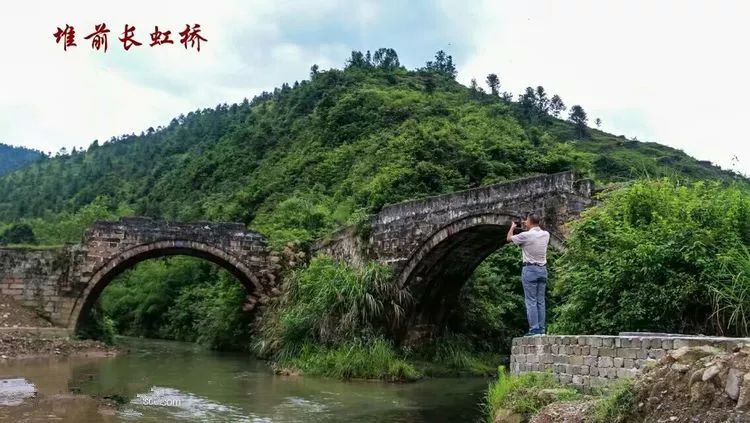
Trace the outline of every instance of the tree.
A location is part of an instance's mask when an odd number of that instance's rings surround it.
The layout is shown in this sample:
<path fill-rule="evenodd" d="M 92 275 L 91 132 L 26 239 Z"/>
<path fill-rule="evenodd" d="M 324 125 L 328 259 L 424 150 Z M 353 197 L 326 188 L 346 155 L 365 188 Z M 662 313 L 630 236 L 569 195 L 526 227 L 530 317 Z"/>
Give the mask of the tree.
<path fill-rule="evenodd" d="M 470 85 L 470 94 L 472 98 L 478 98 L 480 93 L 478 84 L 476 79 L 472 77 Z"/>
<path fill-rule="evenodd" d="M 534 121 L 537 115 L 536 109 L 537 107 L 537 98 L 536 91 L 531 87 L 527 87 L 524 93 L 519 96 L 519 103 L 521 110 L 522 117 L 529 122 Z"/>
<path fill-rule="evenodd" d="M 472 78 L 470 85 L 470 93 L 472 98 L 477 99 L 481 98 L 481 96 L 485 94 L 485 90 L 481 87 L 478 84 L 478 83 L 475 78 Z"/>
<path fill-rule="evenodd" d="M 598 129 L 599 128 L 600 128 L 602 122 L 600 118 L 596 118 L 595 123 Z"/>
<path fill-rule="evenodd" d="M 311 79 L 318 75 L 319 71 L 319 67 L 317 64 L 313 64 L 310 69 L 310 73 Z"/>
<path fill-rule="evenodd" d="M 401 66 L 400 64 L 397 52 L 391 48 L 379 48 L 374 54 L 372 58 L 372 65 L 379 68 L 384 69 L 395 69 Z M 368 53 L 367 62 L 370 63 L 369 54 L 369 50 Z"/>
<path fill-rule="evenodd" d="M 550 114 L 557 119 L 562 111 L 566 110 L 566 107 L 559 95 L 555 94 L 551 99 L 549 104 L 549 108 Z"/>
<path fill-rule="evenodd" d="M 549 105 L 550 101 L 547 97 L 544 87 L 538 86 L 536 89 L 536 110 L 541 116 L 546 115 L 549 111 Z"/>
<path fill-rule="evenodd" d="M 574 123 L 577 134 L 580 138 L 588 137 L 587 115 L 583 108 L 579 105 L 575 105 L 571 107 L 569 118 L 570 122 Z"/>
<path fill-rule="evenodd" d="M 486 81 L 490 89 L 490 93 L 494 96 L 497 96 L 499 93 L 500 82 L 498 77 L 496 74 L 492 73 L 487 76 Z"/>
<path fill-rule="evenodd" d="M 501 100 L 506 103 L 510 103 L 511 102 L 513 98 L 513 94 L 509 92 L 505 91 L 507 92 L 503 92 L 500 96 Z"/>
<path fill-rule="evenodd" d="M 364 55 L 361 51 L 356 51 L 352 51 L 351 56 L 347 61 L 345 68 L 347 69 L 354 68 L 366 69 L 365 68 L 371 67 L 371 65 L 366 59 Z"/>
<path fill-rule="evenodd" d="M 448 55 L 442 50 L 441 50 L 436 53 L 434 61 L 427 61 L 424 70 L 440 73 L 444 74 L 454 79 L 457 75 L 457 71 L 452 59 L 452 56 Z"/>

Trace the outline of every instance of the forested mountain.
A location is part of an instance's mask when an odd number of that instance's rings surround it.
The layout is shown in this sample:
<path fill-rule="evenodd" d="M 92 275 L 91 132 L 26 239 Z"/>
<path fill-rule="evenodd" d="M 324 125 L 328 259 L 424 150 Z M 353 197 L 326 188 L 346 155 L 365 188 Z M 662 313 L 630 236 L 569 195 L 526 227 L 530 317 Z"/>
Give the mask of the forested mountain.
<path fill-rule="evenodd" d="M 41 152 L 23 147 L 16 147 L 0 143 L 0 175 L 4 175 L 21 167 L 26 164 L 39 159 L 44 156 Z"/>
<path fill-rule="evenodd" d="M 183 220 L 241 220 L 282 241 L 295 238 L 303 242 L 392 202 L 468 188 L 529 175 L 575 169 L 603 181 L 621 181 L 644 175 L 731 179 L 736 176 L 663 145 L 633 141 L 586 127 L 585 111 L 574 105 L 569 121 L 556 118 L 565 107 L 558 96 L 549 97 L 542 87 L 528 89 L 515 102 L 508 93 L 499 94 L 499 77 L 488 76 L 489 91 L 456 83 L 453 62 L 441 52 L 421 70 L 407 70 L 400 66 L 393 50 L 382 51 L 372 59 L 356 51 L 343 70 L 320 71 L 314 65 L 309 79 L 256 97 L 250 101 L 191 112 L 175 118 L 164 127 L 149 128 L 142 133 L 115 137 L 102 144 L 95 142 L 87 149 L 41 161 L 0 178 L 0 223 L 35 217 L 49 219 L 62 213 L 73 213 L 100 197 L 99 203 L 113 210 L 122 206 L 136 214 Z"/>

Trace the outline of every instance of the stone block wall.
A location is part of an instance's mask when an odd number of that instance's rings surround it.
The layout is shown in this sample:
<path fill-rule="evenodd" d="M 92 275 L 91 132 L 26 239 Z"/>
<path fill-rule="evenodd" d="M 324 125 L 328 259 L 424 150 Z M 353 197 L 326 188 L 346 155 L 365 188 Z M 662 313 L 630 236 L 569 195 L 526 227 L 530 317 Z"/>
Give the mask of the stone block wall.
<path fill-rule="evenodd" d="M 30 249 L 12 249 L 8 248 L 0 249 L 0 294 L 10 297 L 22 304 L 32 308 L 54 321 L 62 319 L 67 311 L 72 307 L 72 300 L 66 301 L 65 297 L 71 288 L 70 279 L 71 268 L 75 266 L 78 251 L 72 247 L 68 246 L 55 249 L 34 250 Z"/>
<path fill-rule="evenodd" d="M 713 346 L 730 352 L 737 347 L 750 343 L 749 338 L 733 338 L 660 335 L 653 334 L 644 336 L 638 335 L 608 336 L 596 335 L 551 335 L 515 338 L 512 344 L 510 370 L 513 375 L 533 371 L 551 371 L 559 382 L 587 390 L 603 386 L 617 379 L 634 377 L 647 365 L 660 359 L 670 352 L 685 346 L 689 347 L 705 345 Z"/>

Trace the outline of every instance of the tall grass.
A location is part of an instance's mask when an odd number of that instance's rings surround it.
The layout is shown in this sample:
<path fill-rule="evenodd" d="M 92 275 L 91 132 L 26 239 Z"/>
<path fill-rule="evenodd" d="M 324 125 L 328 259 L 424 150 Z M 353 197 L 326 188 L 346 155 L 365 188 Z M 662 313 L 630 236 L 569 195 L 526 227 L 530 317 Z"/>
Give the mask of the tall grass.
<path fill-rule="evenodd" d="M 747 318 L 750 311 L 750 252 L 747 247 L 743 245 L 720 256 L 721 265 L 718 271 L 713 277 L 713 284 L 709 287 L 713 311 L 711 316 L 719 333 L 731 335 L 748 336 L 750 332 L 750 323 Z"/>
<path fill-rule="evenodd" d="M 398 382 L 417 380 L 422 377 L 421 373 L 411 364 L 400 358 L 392 344 L 381 338 L 373 340 L 365 340 L 359 339 L 344 343 L 335 347 L 327 347 L 310 344 L 305 344 L 296 356 L 278 362 L 277 366 L 301 370 L 304 374 L 332 377 L 340 379 L 379 379 Z"/>
<path fill-rule="evenodd" d="M 428 376 L 438 377 L 471 375 L 476 376 L 487 376 L 495 374 L 498 364 L 507 361 L 507 356 L 503 356 L 497 353 L 478 351 L 467 337 L 452 333 L 447 333 L 434 340 L 431 344 L 423 345 L 416 351 L 412 350 L 407 354 L 407 358 L 415 362 L 423 373 Z"/>
<path fill-rule="evenodd" d="M 624 379 L 619 381 L 616 385 L 606 391 L 603 397 L 596 406 L 591 417 L 592 423 L 622 423 L 630 420 L 633 415 L 636 398 L 631 380 Z"/>
<path fill-rule="evenodd" d="M 566 401 L 580 398 L 581 394 L 570 388 L 563 388 L 554 378 L 551 373 L 531 372 L 515 376 L 508 375 L 504 367 L 500 366 L 498 370 L 498 379 L 490 383 L 485 399 L 485 415 L 488 423 L 492 423 L 497 412 L 501 409 L 507 409 L 527 417 L 536 413 L 545 406 L 556 401 Z"/>
<path fill-rule="evenodd" d="M 256 350 L 263 355 L 271 355 L 280 360 L 290 359 L 299 356 L 306 345 L 311 344 L 334 348 L 347 344 L 356 339 L 367 339 L 372 340 L 389 335 L 404 322 L 406 308 L 411 300 L 410 294 L 393 282 L 389 268 L 373 263 L 362 269 L 356 269 L 323 256 L 313 259 L 306 268 L 295 270 L 285 278 L 284 295 L 278 300 L 272 303 L 259 321 L 259 338 L 254 345 Z"/>

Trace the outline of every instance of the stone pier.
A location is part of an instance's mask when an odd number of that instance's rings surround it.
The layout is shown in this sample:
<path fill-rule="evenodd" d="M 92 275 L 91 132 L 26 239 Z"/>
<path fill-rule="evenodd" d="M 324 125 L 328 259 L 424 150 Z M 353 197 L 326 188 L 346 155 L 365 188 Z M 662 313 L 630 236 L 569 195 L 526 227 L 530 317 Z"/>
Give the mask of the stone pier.
<path fill-rule="evenodd" d="M 750 338 L 735 338 L 690 336 L 663 334 L 640 334 L 629 333 L 616 336 L 592 335 L 551 335 L 515 338 L 512 344 L 510 371 L 515 375 L 532 371 L 551 371 L 555 378 L 562 383 L 575 386 L 586 390 L 603 386 L 617 379 L 634 377 L 650 362 L 655 362 L 670 352 L 685 346 L 689 347 L 707 345 L 730 352 L 739 346 L 750 344 Z"/>

